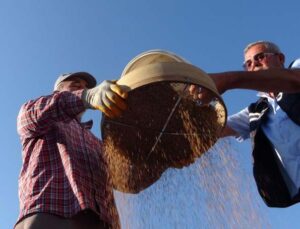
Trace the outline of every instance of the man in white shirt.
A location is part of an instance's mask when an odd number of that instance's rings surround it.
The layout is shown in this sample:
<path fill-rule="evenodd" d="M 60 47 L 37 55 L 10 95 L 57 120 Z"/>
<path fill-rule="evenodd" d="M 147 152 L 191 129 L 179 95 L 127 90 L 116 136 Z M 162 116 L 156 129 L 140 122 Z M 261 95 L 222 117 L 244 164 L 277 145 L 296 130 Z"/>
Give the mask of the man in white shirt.
<path fill-rule="evenodd" d="M 245 71 L 238 71 L 210 74 L 221 94 L 228 90 L 235 89 L 251 89 L 259 91 L 258 95 L 260 99 L 238 113 L 231 116 L 228 119 L 227 125 L 222 134 L 222 137 L 230 136 L 234 136 L 241 140 L 251 137 L 253 144 L 253 156 L 254 162 L 253 167 L 254 177 L 260 194 L 268 206 L 273 207 L 287 207 L 300 201 L 300 95 L 300 59 L 295 60 L 289 70 L 284 67 L 285 57 L 276 44 L 268 41 L 258 41 L 248 45 L 244 51 L 244 65 Z M 191 86 L 190 91 L 195 94 L 197 90 Z M 198 94 L 199 98 L 203 98 L 203 95 Z"/>

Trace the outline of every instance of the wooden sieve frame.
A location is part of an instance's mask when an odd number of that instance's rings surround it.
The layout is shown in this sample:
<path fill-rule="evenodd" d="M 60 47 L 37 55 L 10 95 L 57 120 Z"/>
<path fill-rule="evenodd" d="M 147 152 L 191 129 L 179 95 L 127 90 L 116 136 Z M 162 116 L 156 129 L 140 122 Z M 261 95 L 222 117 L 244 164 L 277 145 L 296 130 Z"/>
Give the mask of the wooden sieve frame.
<path fill-rule="evenodd" d="M 183 62 L 158 62 L 139 67 L 122 76 L 117 82 L 118 85 L 126 87 L 128 91 L 130 91 L 140 87 L 154 83 L 163 82 L 179 82 L 189 84 L 195 84 L 199 86 L 203 87 L 213 92 L 215 96 L 221 104 L 224 109 L 223 111 L 224 113 L 223 128 L 225 127 L 227 119 L 227 109 L 224 102 L 217 89 L 213 81 L 208 74 L 199 68 L 193 65 Z"/>

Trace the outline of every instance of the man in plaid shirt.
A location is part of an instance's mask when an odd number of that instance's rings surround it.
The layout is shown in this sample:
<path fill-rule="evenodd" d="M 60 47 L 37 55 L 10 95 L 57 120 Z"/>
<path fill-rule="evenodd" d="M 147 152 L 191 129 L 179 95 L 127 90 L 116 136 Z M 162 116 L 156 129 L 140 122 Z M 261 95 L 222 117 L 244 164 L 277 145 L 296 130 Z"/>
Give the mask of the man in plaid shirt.
<path fill-rule="evenodd" d="M 110 81 L 104 81 L 96 87 L 96 79 L 86 71 L 59 75 L 54 87 L 54 92 L 50 95 L 29 101 L 22 106 L 17 121 L 18 132 L 22 143 L 22 155 L 23 163 L 20 174 L 19 183 L 20 214 L 15 229 L 28 229 L 39 228 L 43 229 L 94 228 L 119 228 L 119 220 L 113 197 L 112 189 L 107 172 L 107 165 L 101 149 L 102 142 L 91 133 L 92 120 L 83 124 L 80 120 L 82 115 L 86 109 L 98 109 L 111 118 L 119 116 L 126 107 L 125 101 L 127 94 L 121 87 Z"/>

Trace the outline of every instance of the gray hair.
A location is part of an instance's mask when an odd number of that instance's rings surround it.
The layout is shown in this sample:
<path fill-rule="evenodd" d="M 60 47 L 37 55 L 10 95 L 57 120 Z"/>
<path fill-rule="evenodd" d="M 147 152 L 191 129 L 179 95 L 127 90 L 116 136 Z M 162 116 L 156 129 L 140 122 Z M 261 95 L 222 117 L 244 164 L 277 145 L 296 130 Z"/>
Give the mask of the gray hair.
<path fill-rule="evenodd" d="M 267 50 L 268 52 L 281 53 L 281 51 L 279 47 L 274 43 L 269 41 L 260 40 L 260 41 L 253 42 L 247 45 L 245 49 L 244 50 L 244 56 L 250 48 L 254 46 L 259 44 L 264 46 Z"/>

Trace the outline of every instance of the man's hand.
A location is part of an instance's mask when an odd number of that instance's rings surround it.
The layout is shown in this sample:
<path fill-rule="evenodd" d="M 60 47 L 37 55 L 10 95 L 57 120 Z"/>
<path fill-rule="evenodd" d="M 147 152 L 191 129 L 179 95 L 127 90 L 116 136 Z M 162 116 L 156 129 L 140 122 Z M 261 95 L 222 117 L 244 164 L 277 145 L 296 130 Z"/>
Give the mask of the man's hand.
<path fill-rule="evenodd" d="M 120 86 L 115 83 L 115 81 L 108 81 L 106 80 L 97 86 L 91 89 L 85 89 L 82 95 L 82 99 L 86 108 L 99 110 L 109 117 L 112 118 L 120 116 L 121 114 L 127 107 L 125 100 L 128 94 L 126 90 Z"/>
<path fill-rule="evenodd" d="M 234 87 L 232 86 L 234 78 L 235 75 L 231 72 L 228 72 L 224 73 L 209 73 L 210 78 L 212 79 L 216 87 L 216 88 L 220 95 L 224 93 L 229 89 Z M 197 85 L 190 85 L 189 90 L 190 95 L 192 95 L 193 99 L 197 100 L 200 104 L 204 105 L 208 105 L 213 98 L 215 97 L 214 93 L 205 88 L 202 87 Z"/>
<path fill-rule="evenodd" d="M 215 96 L 212 92 L 207 89 L 197 85 L 190 85 L 189 88 L 189 92 L 190 94 L 197 103 L 198 104 L 202 106 L 208 106 L 211 101 L 215 98 Z"/>

